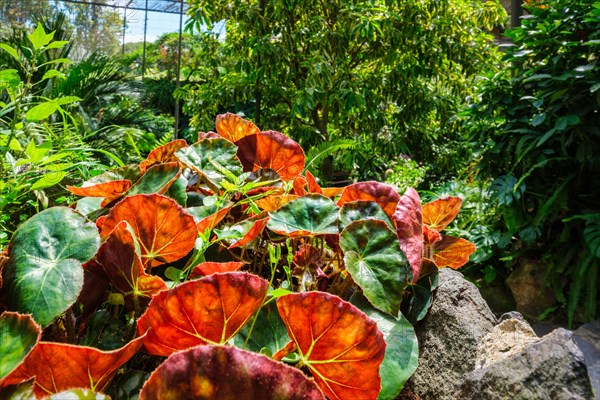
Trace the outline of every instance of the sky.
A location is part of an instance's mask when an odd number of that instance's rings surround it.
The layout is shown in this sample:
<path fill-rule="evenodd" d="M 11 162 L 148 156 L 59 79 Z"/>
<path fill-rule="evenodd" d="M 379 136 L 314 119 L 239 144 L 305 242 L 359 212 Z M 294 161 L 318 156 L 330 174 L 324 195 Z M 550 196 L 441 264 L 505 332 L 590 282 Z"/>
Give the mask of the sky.
<path fill-rule="evenodd" d="M 179 28 L 179 14 L 172 14 L 153 12 L 148 12 L 147 34 L 146 38 L 147 42 L 152 42 L 165 33 L 178 32 Z M 128 26 L 125 35 L 125 42 L 139 42 L 143 41 L 144 25 L 144 11 L 127 10 L 127 24 Z M 184 15 L 183 24 L 185 28 L 186 17 Z"/>

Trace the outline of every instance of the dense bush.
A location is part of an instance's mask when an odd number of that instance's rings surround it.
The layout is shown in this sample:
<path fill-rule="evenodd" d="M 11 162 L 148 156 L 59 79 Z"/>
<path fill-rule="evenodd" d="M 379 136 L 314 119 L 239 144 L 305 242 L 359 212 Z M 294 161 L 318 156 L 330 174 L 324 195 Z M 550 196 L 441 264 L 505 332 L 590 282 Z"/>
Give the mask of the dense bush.
<path fill-rule="evenodd" d="M 571 324 L 578 306 L 583 306 L 583 317 L 589 321 L 597 315 L 598 279 L 600 264 L 600 210 L 598 206 L 600 191 L 600 66 L 597 61 L 600 48 L 600 2 L 585 0 L 543 0 L 529 4 L 521 26 L 507 33 L 515 43 L 506 53 L 507 69 L 482 82 L 482 100 L 472 108 L 469 121 L 476 133 L 476 148 L 480 149 L 478 163 L 480 177 L 493 180 L 493 207 L 497 206 L 503 223 L 500 234 L 514 238 L 509 246 L 511 265 L 525 258 L 542 260 L 547 270 L 547 284 L 554 288 L 558 300 L 557 307 L 565 306 Z"/>

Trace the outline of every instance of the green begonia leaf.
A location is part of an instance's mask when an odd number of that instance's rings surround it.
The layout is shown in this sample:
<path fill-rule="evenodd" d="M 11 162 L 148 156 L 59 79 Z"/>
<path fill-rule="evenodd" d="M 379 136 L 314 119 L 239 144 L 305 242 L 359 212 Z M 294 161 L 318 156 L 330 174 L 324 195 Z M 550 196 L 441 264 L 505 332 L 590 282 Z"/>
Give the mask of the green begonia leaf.
<path fill-rule="evenodd" d="M 335 234 L 339 233 L 338 222 L 339 209 L 335 203 L 330 199 L 322 195 L 312 194 L 291 201 L 270 214 L 270 218 L 267 227 L 277 233 L 289 236 L 307 236 L 316 235 Z"/>
<path fill-rule="evenodd" d="M 402 297 L 402 293 L 412 279 L 412 270 L 405 254 L 401 251 L 397 235 L 381 220 L 359 220 L 347 226 L 340 235 L 340 246 L 344 253 L 344 260 L 346 268 L 354 280 L 362 289 L 368 300 L 378 309 L 397 317 Z"/>
<path fill-rule="evenodd" d="M 393 222 L 390 219 L 383 209 L 378 203 L 370 201 L 352 201 L 354 202 L 344 203 L 340 211 L 340 229 L 344 228 L 351 223 L 358 220 L 375 219 L 384 221 L 391 229 L 395 229 Z"/>
<path fill-rule="evenodd" d="M 29 315 L 24 315 L 12 312 L 4 312 L 0 317 L 0 382 L 13 370 L 18 366 L 30 351 L 41 338 L 41 329 Z"/>
<path fill-rule="evenodd" d="M 24 313 L 31 313 L 36 321 L 44 327 L 49 325 L 75 302 L 83 286 L 83 272 L 82 263 L 86 262 L 98 251 L 100 240 L 96 225 L 75 211 L 65 207 L 53 207 L 36 214 L 18 228 L 12 238 L 8 264 L 5 268 L 4 274 L 9 308 Z"/>

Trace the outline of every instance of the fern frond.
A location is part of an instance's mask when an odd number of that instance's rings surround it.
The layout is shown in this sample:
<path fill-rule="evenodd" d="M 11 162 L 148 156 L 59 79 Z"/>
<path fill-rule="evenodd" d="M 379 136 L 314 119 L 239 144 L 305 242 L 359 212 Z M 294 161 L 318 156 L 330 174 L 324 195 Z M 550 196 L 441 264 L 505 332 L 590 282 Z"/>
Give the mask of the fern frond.
<path fill-rule="evenodd" d="M 310 149 L 307 154 L 307 160 L 309 160 L 306 164 L 305 169 L 307 169 L 313 165 L 313 169 L 317 169 L 326 157 L 337 151 L 342 150 L 350 149 L 354 148 L 356 144 L 353 140 L 345 139 L 337 139 L 330 142 L 325 142 Z"/>

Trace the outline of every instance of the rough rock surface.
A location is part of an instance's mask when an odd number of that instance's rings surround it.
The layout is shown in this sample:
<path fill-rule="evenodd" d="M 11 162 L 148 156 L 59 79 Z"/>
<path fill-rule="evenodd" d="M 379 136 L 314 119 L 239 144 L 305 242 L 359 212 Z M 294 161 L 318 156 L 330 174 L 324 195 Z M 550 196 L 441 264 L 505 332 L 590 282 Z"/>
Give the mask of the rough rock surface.
<path fill-rule="evenodd" d="M 573 340 L 573 333 L 560 327 L 539 340 L 526 346 L 522 351 L 507 357 L 485 367 L 476 369 L 467 375 L 459 393 L 454 397 L 465 400 L 476 399 L 547 400 L 586 400 L 594 398 L 582 352 Z"/>
<path fill-rule="evenodd" d="M 593 322 L 583 325 L 573 332 L 574 339 L 584 356 L 588 371 L 592 387 L 597 399 L 600 399 L 600 319 Z"/>
<path fill-rule="evenodd" d="M 516 305 L 517 310 L 527 317 L 535 320 L 539 314 L 553 305 L 556 301 L 552 289 L 544 285 L 546 270 L 545 264 L 531 260 L 523 260 L 507 278 L 506 283 L 513 295 Z"/>
<path fill-rule="evenodd" d="M 425 319 L 415 326 L 420 348 L 419 365 L 415 373 L 408 383 L 408 387 L 423 400 L 432 399 L 439 400 L 454 399 L 464 379 L 465 375 L 474 369 L 478 345 L 482 338 L 492 330 L 497 320 L 475 286 L 464 279 L 462 273 L 449 269 L 441 269 L 439 277 L 439 284 L 434 301 Z"/>

